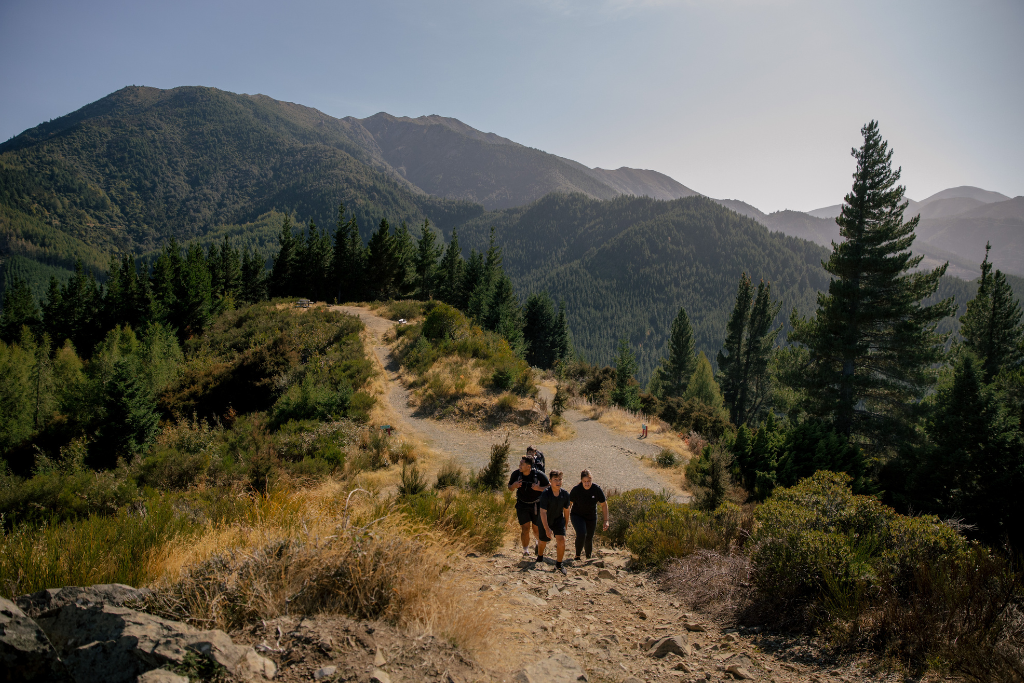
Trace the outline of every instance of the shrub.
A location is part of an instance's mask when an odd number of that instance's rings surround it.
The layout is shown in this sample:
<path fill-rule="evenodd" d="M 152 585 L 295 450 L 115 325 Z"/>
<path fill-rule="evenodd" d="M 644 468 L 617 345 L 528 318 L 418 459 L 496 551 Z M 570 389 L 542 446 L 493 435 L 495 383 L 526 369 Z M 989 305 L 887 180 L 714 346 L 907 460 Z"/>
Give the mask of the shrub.
<path fill-rule="evenodd" d="M 398 488 L 398 493 L 400 497 L 413 496 L 417 495 L 426 490 L 426 481 L 422 474 L 415 465 L 409 467 L 403 462 L 401 474 L 401 479 Z"/>
<path fill-rule="evenodd" d="M 754 549 L 751 556 L 756 586 L 763 595 L 782 601 L 810 604 L 826 600 L 844 604 L 850 601 L 843 596 L 861 595 L 881 582 L 901 586 L 909 584 L 920 562 L 933 562 L 944 557 L 952 558 L 967 553 L 967 542 L 935 517 L 908 518 L 900 515 L 871 497 L 854 495 L 850 489 L 850 477 L 846 474 L 820 471 L 791 488 L 779 488 L 756 512 L 757 525 L 751 540 Z"/>
<path fill-rule="evenodd" d="M 396 321 L 400 319 L 404 319 L 408 320 L 417 317 L 421 314 L 423 307 L 423 303 L 415 300 L 405 300 L 395 301 L 389 301 L 383 313 L 388 319 Z"/>
<path fill-rule="evenodd" d="M 454 459 L 450 459 L 443 463 L 437 474 L 437 479 L 434 485 L 435 490 L 442 490 L 448 488 L 459 488 L 463 485 L 464 479 L 464 470 Z"/>
<path fill-rule="evenodd" d="M 662 399 L 659 417 L 670 424 L 678 431 L 684 432 L 695 431 L 715 441 L 735 432 L 735 427 L 729 422 L 727 413 L 719 409 L 713 408 L 696 399 L 686 400 L 676 397 Z"/>
<path fill-rule="evenodd" d="M 628 528 L 633 524 L 642 519 L 646 511 L 656 502 L 668 502 L 669 498 L 665 492 L 657 493 L 649 489 L 635 489 L 623 492 L 609 491 L 608 499 L 610 522 L 609 530 L 602 534 L 614 545 L 624 545 Z"/>
<path fill-rule="evenodd" d="M 510 393 L 504 393 L 498 400 L 495 406 L 495 410 L 498 412 L 514 412 L 518 406 L 518 397 Z"/>
<path fill-rule="evenodd" d="M 427 316 L 423 326 L 423 336 L 429 340 L 457 339 L 461 330 L 468 327 L 468 322 L 464 314 L 453 307 L 443 303 L 438 303 Z"/>
<path fill-rule="evenodd" d="M 500 444 L 492 444 L 489 463 L 476 477 L 475 483 L 478 488 L 486 490 L 499 490 L 506 486 L 506 479 L 509 471 L 508 456 L 510 449 L 509 435 L 506 435 L 504 442 Z"/>
<path fill-rule="evenodd" d="M 724 553 L 728 552 L 743 530 L 744 513 L 735 504 L 727 504 L 712 512 L 703 512 L 684 505 L 657 500 L 647 509 L 642 518 L 630 525 L 625 536 L 625 545 L 636 555 L 639 566 L 661 567 L 670 559 L 686 556 L 698 549 L 713 550 Z"/>
<path fill-rule="evenodd" d="M 4 526 L 10 528 L 17 524 L 37 524 L 45 521 L 58 522 L 85 518 L 97 514 L 111 515 L 139 499 L 139 493 L 131 471 L 122 467 L 115 470 L 95 472 L 85 469 L 45 471 L 27 479 L 13 476 L 0 476 L 0 513 Z"/>
<path fill-rule="evenodd" d="M 556 391 L 552 403 L 552 413 L 556 416 L 561 417 L 567 406 L 567 393 L 561 382 L 559 382 L 556 387 Z"/>
<path fill-rule="evenodd" d="M 500 493 L 488 491 L 465 491 L 449 488 L 436 493 L 430 492 L 402 499 L 403 509 L 410 519 L 422 522 L 456 537 L 481 552 L 492 552 L 501 547 L 512 517 L 510 513 L 514 503 L 514 494 L 507 491 Z"/>
<path fill-rule="evenodd" d="M 707 511 L 716 510 L 724 501 L 731 479 L 730 471 L 732 467 L 733 459 L 731 452 L 718 445 L 705 447 L 700 457 L 691 459 L 686 468 L 686 477 L 694 489 L 693 503 L 696 508 Z"/>
<path fill-rule="evenodd" d="M 678 464 L 678 457 L 671 449 L 662 449 L 655 458 L 655 462 L 659 467 L 668 468 L 673 467 Z"/>

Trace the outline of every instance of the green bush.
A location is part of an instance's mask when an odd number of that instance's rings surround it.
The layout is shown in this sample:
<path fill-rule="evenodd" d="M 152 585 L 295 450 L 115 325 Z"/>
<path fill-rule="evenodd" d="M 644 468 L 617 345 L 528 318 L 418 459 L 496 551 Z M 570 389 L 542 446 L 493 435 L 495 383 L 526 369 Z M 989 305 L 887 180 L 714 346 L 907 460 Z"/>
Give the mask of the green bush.
<path fill-rule="evenodd" d="M 132 472 L 124 467 L 112 471 L 70 470 L 54 470 L 40 473 L 27 479 L 14 476 L 0 476 L 0 514 L 5 528 L 12 528 L 18 524 L 58 523 L 67 520 L 81 519 L 98 514 L 114 514 L 139 499 L 139 492 Z"/>
<path fill-rule="evenodd" d="M 464 314 L 453 307 L 443 303 L 438 303 L 427 316 L 423 326 L 423 336 L 429 340 L 450 340 L 459 337 L 461 331 L 468 327 L 468 322 Z"/>
<path fill-rule="evenodd" d="M 777 600 L 820 605 L 841 604 L 856 609 L 851 596 L 863 595 L 880 584 L 907 585 L 920 563 L 963 555 L 968 549 L 967 542 L 935 517 L 910 518 L 900 515 L 871 497 L 854 495 L 850 488 L 851 479 L 847 474 L 820 471 L 791 488 L 779 488 L 756 512 L 756 527 L 750 540 L 753 548 L 751 556 L 756 585 L 761 594 Z"/>
<path fill-rule="evenodd" d="M 389 301 L 383 312 L 384 316 L 391 320 L 396 321 L 400 319 L 408 320 L 418 317 L 422 312 L 424 306 L 422 302 L 411 300 L 405 300 L 395 301 Z"/>
<path fill-rule="evenodd" d="M 509 471 L 508 458 L 510 447 L 509 438 L 507 434 L 504 442 L 500 444 L 492 444 L 489 463 L 477 476 L 474 482 L 476 487 L 483 490 L 496 490 L 503 489 L 506 485 L 506 480 Z"/>
<path fill-rule="evenodd" d="M 610 491 L 608 497 L 610 524 L 609 529 L 602 533 L 611 544 L 619 546 L 624 545 L 628 529 L 635 523 L 642 520 L 647 511 L 655 502 L 668 502 L 669 498 L 665 492 L 657 493 L 649 489 L 634 489 L 623 492 Z"/>
<path fill-rule="evenodd" d="M 678 464 L 678 458 L 674 451 L 667 449 L 662 449 L 655 458 L 655 462 L 659 467 L 668 468 L 673 467 Z"/>
<path fill-rule="evenodd" d="M 707 511 L 715 510 L 724 502 L 731 480 L 731 470 L 733 466 L 733 457 L 731 452 L 719 445 L 706 445 L 699 456 L 690 460 L 686 468 L 686 478 L 694 491 L 693 504 L 696 508 Z"/>
<path fill-rule="evenodd" d="M 727 503 L 714 512 L 703 512 L 686 505 L 657 500 L 644 513 L 642 518 L 630 525 L 625 536 L 625 544 L 636 557 L 639 566 L 660 568 L 670 559 L 686 556 L 699 549 L 714 550 L 723 553 L 728 553 L 733 544 L 739 539 L 744 527 L 744 514 L 738 506 Z"/>
<path fill-rule="evenodd" d="M 398 488 L 398 493 L 400 497 L 413 496 L 417 495 L 425 491 L 427 487 L 426 481 L 419 469 L 414 464 L 410 467 L 407 463 L 403 462 L 400 482 Z"/>
<path fill-rule="evenodd" d="M 713 441 L 717 441 L 732 435 L 735 431 L 735 427 L 729 422 L 727 413 L 720 409 L 713 408 L 696 399 L 685 400 L 678 397 L 672 397 L 661 400 L 659 417 L 670 424 L 675 430 L 685 433 L 692 431 L 696 432 Z"/>

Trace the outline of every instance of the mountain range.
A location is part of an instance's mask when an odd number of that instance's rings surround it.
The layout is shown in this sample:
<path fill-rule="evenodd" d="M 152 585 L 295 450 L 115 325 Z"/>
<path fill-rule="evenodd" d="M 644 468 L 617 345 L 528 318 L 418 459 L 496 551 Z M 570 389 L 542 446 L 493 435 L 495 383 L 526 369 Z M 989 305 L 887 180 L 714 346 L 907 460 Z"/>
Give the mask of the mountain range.
<path fill-rule="evenodd" d="M 784 310 L 780 324 L 794 307 L 808 314 L 827 279 L 819 264 L 839 232 L 828 207 L 811 212 L 784 211 L 766 214 L 738 200 L 712 200 L 657 171 L 625 168 L 610 170 L 591 168 L 441 116 L 407 118 L 381 113 L 363 119 L 331 117 L 314 109 L 260 95 L 240 95 L 211 88 L 187 87 L 163 90 L 132 85 L 70 114 L 37 126 L 0 145 L 0 259 L 5 270 L 28 277 L 39 294 L 50 275 L 62 276 L 77 258 L 101 272 L 112 252 L 148 253 L 173 236 L 182 241 L 213 239 L 225 234 L 270 256 L 283 213 L 297 222 L 333 226 L 340 202 L 356 217 L 365 239 L 382 217 L 415 225 L 428 218 L 448 241 L 456 228 L 464 251 L 485 249 L 493 225 L 509 273 L 522 293 L 545 290 L 569 304 L 570 323 L 579 346 L 592 361 L 608 362 L 618 338 L 628 338 L 638 351 L 642 374 L 647 375 L 663 352 L 668 330 L 680 305 L 688 309 L 699 347 L 713 356 L 720 344 L 740 273 L 770 280 Z M 932 265 L 949 259 L 952 272 L 973 279 L 987 239 L 993 239 L 995 265 L 1015 273 L 1017 255 L 1024 198 L 1011 199 L 975 188 L 954 188 L 912 205 L 923 213 L 917 246 Z M 964 283 L 945 287 L 962 299 L 971 289 Z"/>

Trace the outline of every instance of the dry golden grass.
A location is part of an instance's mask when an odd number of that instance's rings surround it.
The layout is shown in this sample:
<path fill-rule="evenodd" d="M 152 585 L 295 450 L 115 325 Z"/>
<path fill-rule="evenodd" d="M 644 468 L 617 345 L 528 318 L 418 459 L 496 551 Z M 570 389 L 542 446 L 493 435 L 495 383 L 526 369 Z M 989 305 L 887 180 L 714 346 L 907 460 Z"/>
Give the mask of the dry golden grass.
<path fill-rule="evenodd" d="M 648 416 L 623 409 L 617 406 L 595 406 L 576 398 L 574 408 L 618 433 L 636 437 L 640 435 L 643 423 L 648 424 L 648 437 L 645 442 L 675 452 L 684 464 L 693 456 L 684 440 L 668 424 L 656 417 Z"/>
<path fill-rule="evenodd" d="M 386 620 L 414 634 L 433 634 L 475 653 L 487 651 L 494 616 L 483 600 L 471 598 L 450 571 L 461 547 L 443 541 L 432 532 L 412 527 L 386 504 L 357 491 L 351 493 L 336 482 L 328 482 L 316 488 L 289 492 L 277 491 L 255 501 L 254 523 L 211 526 L 197 536 L 171 541 L 150 556 L 150 572 L 159 578 L 155 608 L 163 613 L 209 628 L 232 629 L 285 614 L 300 615 L 342 613 L 361 618 Z"/>

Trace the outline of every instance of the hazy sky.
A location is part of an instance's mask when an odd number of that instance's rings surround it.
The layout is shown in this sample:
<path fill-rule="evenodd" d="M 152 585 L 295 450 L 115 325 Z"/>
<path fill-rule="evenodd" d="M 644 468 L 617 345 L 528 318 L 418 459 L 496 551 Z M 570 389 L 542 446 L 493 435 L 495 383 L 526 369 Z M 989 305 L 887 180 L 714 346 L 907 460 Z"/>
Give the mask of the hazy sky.
<path fill-rule="evenodd" d="M 207 85 L 234 92 L 257 93 L 314 107 L 334 116 L 366 116 L 381 111 L 408 116 L 440 114 L 590 166 L 651 168 L 663 172 L 704 195 L 745 200 L 763 210 L 810 209 L 840 202 L 848 189 L 861 125 L 875 117 L 896 153 L 910 197 L 918 200 L 950 186 L 974 185 L 1013 196 L 1024 194 L 1024 1 L 974 1 L 600 0 L 499 1 L 247 2 L 217 1 L 140 2 L 1 0 L 0 11 L 0 140 L 72 111 L 126 85 Z"/>

